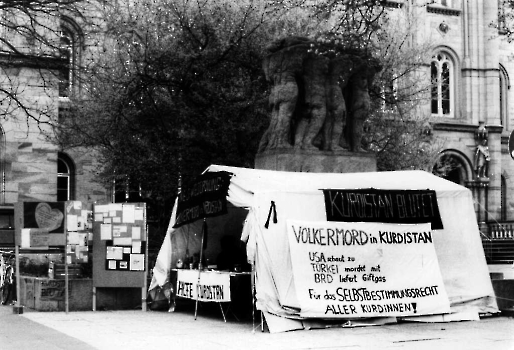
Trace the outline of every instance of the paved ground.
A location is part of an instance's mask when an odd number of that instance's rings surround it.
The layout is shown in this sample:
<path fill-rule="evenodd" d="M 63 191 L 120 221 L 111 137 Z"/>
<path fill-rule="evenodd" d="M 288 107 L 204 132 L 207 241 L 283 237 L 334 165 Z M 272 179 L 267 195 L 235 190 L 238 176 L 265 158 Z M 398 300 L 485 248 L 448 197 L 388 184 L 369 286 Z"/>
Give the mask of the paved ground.
<path fill-rule="evenodd" d="M 36 349 L 45 350 L 60 350 L 64 349 L 87 350 L 94 350 L 95 347 L 63 333 L 46 326 L 41 323 L 32 321 L 28 318 L 19 315 L 13 314 L 13 307 L 0 305 L 0 349 L 25 350 L 32 350 Z"/>
<path fill-rule="evenodd" d="M 94 349 L 125 350 L 160 349 L 255 349 L 262 350 L 283 349 L 299 350 L 310 349 L 330 350 L 341 349 L 345 350 L 360 349 L 435 349 L 440 350 L 451 349 L 510 350 L 514 349 L 514 317 L 489 317 L 479 321 L 427 324 L 404 323 L 400 324 L 368 327 L 306 330 L 272 334 L 260 331 L 258 324 L 254 330 L 252 321 L 240 322 L 229 318 L 225 324 L 219 313 L 204 313 L 201 309 L 196 320 L 194 318 L 194 309 L 178 311 L 174 313 L 162 312 L 123 311 L 71 312 L 67 314 L 63 312 L 33 312 L 26 309 L 22 315 L 13 314 L 12 307 L 0 306 L 0 349 L 36 349 L 47 350 L 62 349 L 85 350 Z"/>

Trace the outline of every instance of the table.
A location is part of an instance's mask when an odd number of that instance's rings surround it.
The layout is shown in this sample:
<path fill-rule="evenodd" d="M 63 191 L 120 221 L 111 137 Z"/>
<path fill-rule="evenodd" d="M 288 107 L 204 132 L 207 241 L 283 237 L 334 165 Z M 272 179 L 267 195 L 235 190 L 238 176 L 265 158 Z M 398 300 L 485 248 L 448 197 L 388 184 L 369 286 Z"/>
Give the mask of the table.
<path fill-rule="evenodd" d="M 170 310 L 175 311 L 177 298 L 189 299 L 204 303 L 207 302 L 215 302 L 219 304 L 225 323 L 226 321 L 225 314 L 229 312 L 238 320 L 237 312 L 246 309 L 251 310 L 253 306 L 252 299 L 251 272 L 239 272 L 208 270 L 182 269 L 172 269 L 170 275 L 170 281 L 173 287 L 171 295 L 171 301 Z M 222 304 L 227 306 L 225 311 Z M 199 291 L 198 300 L 197 297 L 197 291 Z M 196 307 L 195 309 L 195 319 L 196 317 Z"/>

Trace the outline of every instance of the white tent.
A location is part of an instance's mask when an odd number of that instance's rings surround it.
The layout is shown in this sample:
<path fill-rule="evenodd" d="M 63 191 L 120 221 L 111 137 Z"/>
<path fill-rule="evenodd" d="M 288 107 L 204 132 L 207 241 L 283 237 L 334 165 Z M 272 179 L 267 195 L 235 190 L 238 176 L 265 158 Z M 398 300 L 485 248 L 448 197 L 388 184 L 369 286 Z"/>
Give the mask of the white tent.
<path fill-rule="evenodd" d="M 307 222 L 327 222 L 327 216 L 323 189 L 431 190 L 435 191 L 443 229 L 432 229 L 433 245 L 444 289 L 449 302 L 449 311 L 433 316 L 403 317 L 410 320 L 444 321 L 478 319 L 479 314 L 499 312 L 497 306 L 484 255 L 470 191 L 464 187 L 422 171 L 408 171 L 340 174 L 332 173 L 302 173 L 282 172 L 211 165 L 206 172 L 226 171 L 232 174 L 227 198 L 234 208 L 245 208 L 249 212 L 237 213 L 237 219 L 231 219 L 231 209 L 226 217 L 220 217 L 210 226 L 223 225 L 239 228 L 246 214 L 241 239 L 246 242 L 248 260 L 254 265 L 256 277 L 255 284 L 258 309 L 265 313 L 271 331 L 303 328 L 307 319 L 298 312 L 301 308 L 298 297 L 286 224 L 292 220 Z M 201 221 L 174 229 L 175 208 L 169 228 L 154 269 L 154 277 L 150 288 L 167 282 L 170 266 L 174 266 L 183 240 L 199 240 Z M 270 202 L 275 204 L 276 223 L 270 220 Z"/>

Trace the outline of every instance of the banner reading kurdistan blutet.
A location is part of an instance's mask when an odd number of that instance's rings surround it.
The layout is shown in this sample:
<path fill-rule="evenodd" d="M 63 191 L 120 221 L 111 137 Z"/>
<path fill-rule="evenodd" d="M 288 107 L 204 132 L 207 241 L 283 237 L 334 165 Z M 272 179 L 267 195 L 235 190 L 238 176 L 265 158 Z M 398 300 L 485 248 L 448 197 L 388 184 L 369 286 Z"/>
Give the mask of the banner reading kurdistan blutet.
<path fill-rule="evenodd" d="M 448 313 L 450 309 L 449 301 L 443 283 L 433 242 L 433 237 L 430 224 L 408 224 L 321 222 L 288 221 L 287 227 L 293 271 L 293 277 L 302 317 L 345 318 L 424 315 Z"/>

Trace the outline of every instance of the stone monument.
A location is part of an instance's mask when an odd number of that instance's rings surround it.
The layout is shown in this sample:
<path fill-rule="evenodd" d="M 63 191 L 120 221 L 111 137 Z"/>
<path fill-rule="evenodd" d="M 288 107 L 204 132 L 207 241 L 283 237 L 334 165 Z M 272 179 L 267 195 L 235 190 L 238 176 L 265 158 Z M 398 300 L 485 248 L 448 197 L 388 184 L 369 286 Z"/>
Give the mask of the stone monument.
<path fill-rule="evenodd" d="M 263 69 L 267 80 L 270 85 L 269 108 L 271 115 L 270 125 L 261 140 L 255 162 L 255 167 L 259 169 L 311 172 L 357 172 L 376 171 L 376 160 L 374 154 L 366 150 L 365 124 L 370 110 L 369 87 L 375 75 L 381 69 L 376 60 L 357 51 L 342 50 L 332 43 L 320 43 L 304 37 L 289 37 L 274 42 L 267 48 L 268 54 L 263 62 Z"/>

